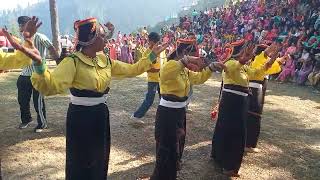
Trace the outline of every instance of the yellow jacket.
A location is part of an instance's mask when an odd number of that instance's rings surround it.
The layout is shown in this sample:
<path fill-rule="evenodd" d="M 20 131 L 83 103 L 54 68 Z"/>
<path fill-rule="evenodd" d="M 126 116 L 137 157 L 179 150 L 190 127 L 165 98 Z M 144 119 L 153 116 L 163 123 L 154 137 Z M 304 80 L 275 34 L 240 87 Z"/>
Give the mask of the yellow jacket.
<path fill-rule="evenodd" d="M 27 57 L 25 54 L 20 51 L 16 51 L 13 53 L 7 53 L 0 51 L 0 69 L 4 70 L 9 69 L 21 68 L 27 66 L 31 64 L 32 62 L 31 58 Z"/>
<path fill-rule="evenodd" d="M 270 75 L 279 73 L 281 70 L 281 66 L 278 61 L 279 60 L 276 60 L 269 69 L 265 70 L 264 73 L 260 73 L 260 74 L 254 76 L 250 76 L 249 79 L 251 82 L 252 80 L 259 81 L 263 81 L 266 75 Z M 250 64 L 250 67 L 254 69 L 259 68 L 262 66 L 264 66 L 268 59 L 269 59 L 268 55 L 267 57 L 263 51 L 262 53 L 255 57 L 254 61 Z"/>
<path fill-rule="evenodd" d="M 244 87 L 248 87 L 249 85 L 249 81 L 250 77 L 260 77 L 264 75 L 265 71 L 264 65 L 256 68 L 252 68 L 252 67 L 247 65 L 243 65 L 238 61 L 234 59 L 230 59 L 225 63 L 226 69 L 227 67 L 227 72 L 223 71 L 222 75 L 224 84 L 238 85 Z"/>
<path fill-rule="evenodd" d="M 45 73 L 40 75 L 34 72 L 32 75 L 31 80 L 34 88 L 41 92 L 42 94 L 46 95 L 63 94 L 66 90 L 70 88 L 74 88 L 82 90 L 90 90 L 98 92 L 104 92 L 110 84 L 112 77 L 118 77 L 122 78 L 127 77 L 134 77 L 141 74 L 149 69 L 150 69 L 152 63 L 149 58 L 149 54 L 146 56 L 141 58 L 137 63 L 133 64 L 127 64 L 120 61 L 116 60 L 109 61 L 108 57 L 100 53 L 95 59 L 95 61 L 87 57 L 80 52 L 73 53 L 79 58 L 74 59 L 70 57 L 66 57 L 52 72 L 46 69 Z"/>
<path fill-rule="evenodd" d="M 202 84 L 210 78 L 212 74 L 212 72 L 208 67 L 203 70 L 200 72 L 195 72 L 191 71 L 184 67 L 184 66 L 180 61 L 170 60 L 166 62 L 160 70 L 160 90 L 161 94 L 174 95 L 181 98 L 186 97 L 188 96 L 190 89 L 190 85 L 195 85 Z"/>
<path fill-rule="evenodd" d="M 157 58 L 157 60 L 155 64 L 152 64 L 152 69 L 160 70 L 162 64 L 166 61 L 166 56 L 165 51 L 164 51 L 160 53 L 160 57 Z M 159 74 L 160 71 L 158 72 L 147 72 L 148 82 L 159 82 L 160 79 L 158 78 L 160 77 Z M 147 52 L 150 51 L 152 50 L 147 50 Z"/>

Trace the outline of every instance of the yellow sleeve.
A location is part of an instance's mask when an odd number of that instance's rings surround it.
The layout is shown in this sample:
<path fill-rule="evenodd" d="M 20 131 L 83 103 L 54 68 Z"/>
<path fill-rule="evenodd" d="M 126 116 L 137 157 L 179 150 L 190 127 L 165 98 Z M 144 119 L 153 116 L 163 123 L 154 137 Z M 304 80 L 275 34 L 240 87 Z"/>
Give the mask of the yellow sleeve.
<path fill-rule="evenodd" d="M 33 87 L 46 96 L 65 93 L 66 90 L 72 87 L 72 85 L 76 72 L 76 67 L 73 59 L 69 57 L 67 57 L 56 67 L 54 71 L 50 72 L 47 68 L 44 74 L 40 75 L 35 72 L 32 75 L 31 79 Z"/>
<path fill-rule="evenodd" d="M 277 60 L 272 64 L 272 66 L 266 71 L 266 75 L 269 75 L 276 74 L 280 72 L 281 72 L 282 68 L 281 70 L 281 66 Z"/>
<path fill-rule="evenodd" d="M 152 62 L 149 57 L 150 53 L 145 53 L 144 55 L 137 63 L 133 64 L 129 64 L 122 62 L 118 60 L 113 60 L 112 63 L 112 70 L 111 72 L 113 77 L 124 78 L 128 78 L 137 76 L 147 71 L 151 68 Z"/>
<path fill-rule="evenodd" d="M 266 71 L 265 67 L 263 66 L 255 68 L 253 68 L 250 66 L 245 65 L 244 67 L 245 71 L 248 76 L 249 79 L 253 79 L 255 77 L 260 76 L 264 76 Z"/>
<path fill-rule="evenodd" d="M 14 53 L 10 53 L 0 52 L 0 69 L 5 70 L 5 69 L 9 69 L 22 68 L 26 66 L 31 65 L 32 61 L 32 60 L 23 53 L 20 51 L 15 51 Z"/>
<path fill-rule="evenodd" d="M 227 71 L 225 72 L 231 79 L 235 79 L 236 78 L 232 78 L 239 75 L 240 70 L 243 65 L 241 65 L 238 61 L 234 60 L 230 60 L 225 63 L 225 64 Z"/>
<path fill-rule="evenodd" d="M 263 52 L 259 54 L 259 55 L 255 57 L 254 61 L 252 62 L 250 66 L 253 68 L 258 68 L 262 66 L 267 63 L 268 59 L 268 56 L 265 55 L 264 50 Z"/>
<path fill-rule="evenodd" d="M 266 64 L 268 60 L 268 58 L 263 51 L 262 53 L 257 56 L 256 56 L 255 60 L 251 63 L 250 67 L 256 69 L 258 69 Z M 269 69 L 265 71 L 265 75 L 270 75 L 279 73 L 281 71 L 281 67 L 279 63 L 277 61 L 279 60 L 275 61 Z"/>
<path fill-rule="evenodd" d="M 211 76 L 212 74 L 212 72 L 208 67 L 204 69 L 200 72 L 198 72 L 188 71 L 189 76 L 189 80 L 192 85 L 197 85 L 205 83 Z"/>
<path fill-rule="evenodd" d="M 185 67 L 184 66 L 180 61 L 171 60 L 164 64 L 164 65 L 160 70 L 160 74 L 161 80 L 165 81 L 170 80 L 174 80 L 181 72 Z"/>

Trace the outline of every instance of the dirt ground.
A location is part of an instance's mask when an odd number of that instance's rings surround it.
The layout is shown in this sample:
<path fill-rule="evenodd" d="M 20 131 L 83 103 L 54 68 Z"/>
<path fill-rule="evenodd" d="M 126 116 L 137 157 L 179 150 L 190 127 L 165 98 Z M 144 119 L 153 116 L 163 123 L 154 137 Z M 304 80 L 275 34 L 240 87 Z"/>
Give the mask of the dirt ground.
<path fill-rule="evenodd" d="M 259 146 L 263 152 L 256 154 L 249 154 L 245 157 L 240 172 L 242 180 L 268 179 L 272 180 L 301 179 L 320 179 L 320 95 L 313 92 L 310 87 L 301 87 L 291 84 L 278 84 L 270 81 L 268 89 L 262 124 L 261 136 Z M 0 76 L 0 140 L 3 180 L 53 180 L 64 179 L 65 147 L 65 119 L 69 97 L 63 95 L 46 98 L 47 112 L 49 127 L 47 132 L 40 134 L 35 134 L 32 128 L 36 125 L 35 120 L 28 129 L 22 130 L 17 129 L 20 120 L 19 115 L 19 107 L 16 99 L 17 95 L 16 84 L 18 73 L 8 73 Z M 121 80 L 113 80 L 112 88 L 108 102 L 111 114 L 111 121 L 112 143 L 108 179 L 115 180 L 134 180 L 139 177 L 151 174 L 154 166 L 155 156 L 154 127 L 154 119 L 158 97 L 144 119 L 148 123 L 142 128 L 133 127 L 129 124 L 131 115 L 141 103 L 147 86 L 144 75 L 136 78 Z M 226 179 L 216 169 L 210 160 L 209 155 L 214 124 L 210 119 L 209 113 L 212 102 L 217 100 L 220 84 L 219 74 L 202 85 L 195 87 L 193 100 L 191 106 L 194 111 L 187 116 L 187 140 L 186 149 L 183 159 L 183 167 L 179 174 L 179 180 L 201 180 Z M 33 117 L 35 117 L 35 113 L 32 107 Z"/>

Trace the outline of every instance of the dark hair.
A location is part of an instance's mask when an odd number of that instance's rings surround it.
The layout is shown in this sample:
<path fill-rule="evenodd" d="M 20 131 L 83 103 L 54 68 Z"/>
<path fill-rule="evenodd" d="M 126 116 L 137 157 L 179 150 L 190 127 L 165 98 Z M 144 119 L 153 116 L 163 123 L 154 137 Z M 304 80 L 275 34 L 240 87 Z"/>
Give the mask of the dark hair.
<path fill-rule="evenodd" d="M 264 50 L 268 47 L 262 46 L 257 46 L 255 53 L 255 55 L 259 55 L 260 54 L 264 51 L 266 51 Z"/>
<path fill-rule="evenodd" d="M 18 24 L 21 24 L 19 25 L 23 24 L 22 25 L 25 24 L 29 21 L 31 20 L 31 18 L 27 16 L 22 16 L 18 17 Z"/>
<path fill-rule="evenodd" d="M 77 39 L 78 37 L 78 41 L 87 42 L 89 41 L 94 37 L 97 30 L 96 30 L 92 32 L 91 33 L 91 29 L 92 29 L 94 24 L 92 23 L 87 23 L 89 24 L 85 24 L 78 27 L 79 28 L 78 33 L 79 33 Z M 77 44 L 76 49 L 77 51 L 81 51 L 79 50 L 84 46 L 82 46 L 79 44 Z"/>
<path fill-rule="evenodd" d="M 160 40 L 160 35 L 159 34 L 155 32 L 151 32 L 148 36 L 149 41 L 152 41 L 154 43 L 158 43 Z"/>
<path fill-rule="evenodd" d="M 233 49 L 232 56 L 235 56 L 239 54 L 245 45 L 245 44 L 241 45 L 238 45 L 233 47 Z"/>
<path fill-rule="evenodd" d="M 196 45 L 186 44 L 179 44 L 176 50 L 171 54 L 170 55 L 168 58 L 170 60 L 177 58 L 178 55 L 183 53 L 184 49 L 185 50 L 189 52 L 196 52 L 197 50 L 195 46 Z"/>

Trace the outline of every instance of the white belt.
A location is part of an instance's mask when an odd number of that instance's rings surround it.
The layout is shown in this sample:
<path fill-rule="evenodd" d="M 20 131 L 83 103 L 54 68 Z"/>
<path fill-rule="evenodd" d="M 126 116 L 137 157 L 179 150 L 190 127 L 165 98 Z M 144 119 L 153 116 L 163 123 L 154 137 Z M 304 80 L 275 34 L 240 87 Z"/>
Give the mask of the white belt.
<path fill-rule="evenodd" d="M 107 100 L 107 95 L 105 95 L 101 97 L 78 97 L 71 95 L 70 94 L 70 99 L 71 103 L 75 105 L 88 106 L 93 106 L 101 104 L 106 104 Z"/>
<path fill-rule="evenodd" d="M 249 82 L 249 87 L 253 88 L 262 89 L 263 87 L 263 85 L 258 83 L 253 82 Z"/>
<path fill-rule="evenodd" d="M 176 102 L 168 101 L 162 98 L 160 100 L 160 106 L 162 106 L 170 108 L 182 108 L 186 107 L 187 103 L 187 101 L 181 102 Z"/>
<path fill-rule="evenodd" d="M 232 90 L 223 88 L 223 91 L 226 92 L 232 93 L 238 95 L 246 97 L 248 96 L 248 94 L 240 91 Z"/>

